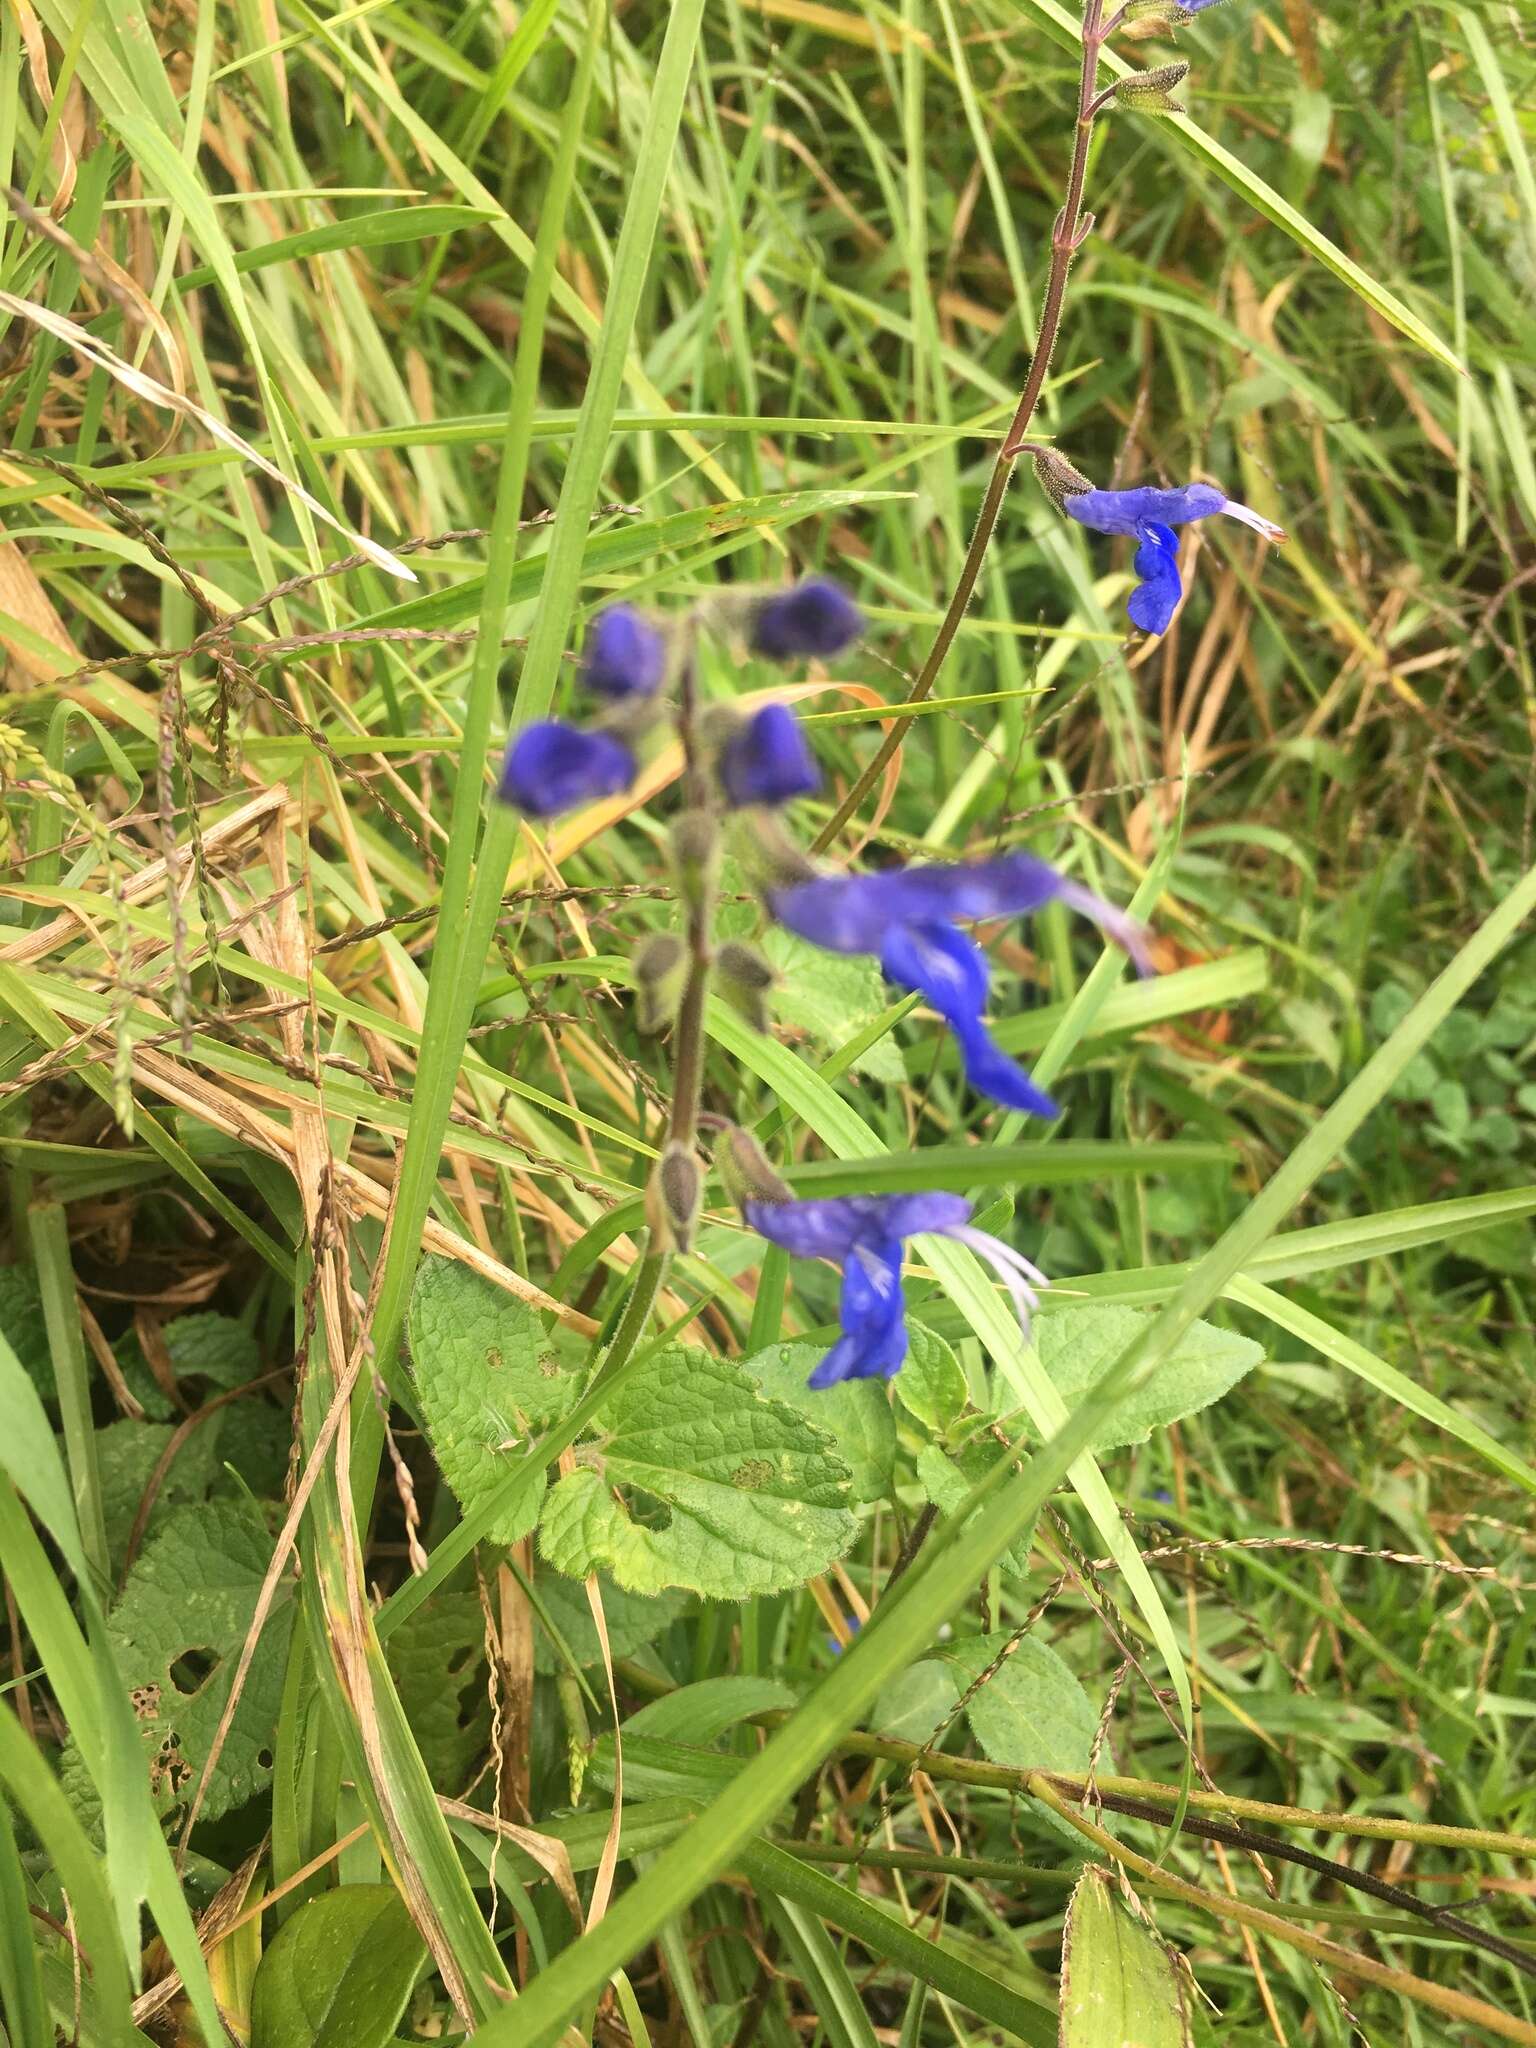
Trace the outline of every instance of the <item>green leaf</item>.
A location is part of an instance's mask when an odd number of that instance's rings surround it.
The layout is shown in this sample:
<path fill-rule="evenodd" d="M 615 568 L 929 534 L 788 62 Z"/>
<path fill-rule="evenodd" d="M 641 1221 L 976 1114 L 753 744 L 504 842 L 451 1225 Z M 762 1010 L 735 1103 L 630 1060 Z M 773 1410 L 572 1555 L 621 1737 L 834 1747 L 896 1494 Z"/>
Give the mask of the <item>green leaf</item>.
<path fill-rule="evenodd" d="M 650 1643 L 691 1607 L 689 1597 L 681 1591 L 666 1591 L 654 1596 L 625 1592 L 601 1575 L 599 1582 L 609 1646 L 613 1658 L 627 1658 Z M 579 1666 L 585 1668 L 602 1662 L 602 1651 L 584 1589 L 559 1576 L 545 1574 L 534 1583 L 537 1600 Z M 535 1671 L 548 1675 L 567 1669 L 559 1650 L 542 1627 L 535 1633 Z"/>
<path fill-rule="evenodd" d="M 924 1325 L 908 1320 L 909 1354 L 894 1382 L 897 1397 L 910 1414 L 934 1436 L 944 1435 L 963 1415 L 969 1403 L 969 1392 L 963 1368 L 946 1340 Z"/>
<path fill-rule="evenodd" d="M 922 1447 L 917 1456 L 915 1471 L 928 1499 L 946 1516 L 956 1514 L 963 1508 L 972 1491 L 996 1461 L 998 1446 L 983 1436 L 951 1453 L 935 1443 Z M 1029 1571 L 1029 1556 L 1035 1526 L 1033 1521 L 1004 1552 L 998 1562 L 1006 1569 L 1022 1576 Z"/>
<path fill-rule="evenodd" d="M 830 1052 L 843 1046 L 890 1007 L 879 963 L 870 955 L 840 955 L 814 946 L 776 925 L 766 933 L 762 947 L 781 980 L 776 1007 L 784 1024 L 807 1033 L 818 1046 Z M 876 1039 L 852 1060 L 852 1069 L 892 1086 L 901 1086 L 907 1075 L 901 1053 L 889 1035 Z"/>
<path fill-rule="evenodd" d="M 1076 1676 L 1056 1653 L 1030 1635 L 1015 1643 L 1010 1630 L 984 1636 L 964 1638 L 945 1647 L 940 1660 L 955 1678 L 957 1699 L 969 1694 L 964 1711 L 973 1735 L 990 1761 L 1021 1770 L 1040 1769 L 1079 1773 L 1088 1769 L 1099 1718 Z M 1081 1838 L 1045 1806 L 1032 1802 L 1029 1810 L 1042 1825 L 1078 1844 Z M 975 1683 L 990 1671 L 983 1684 Z"/>
<path fill-rule="evenodd" d="M 553 1487 L 540 1520 L 540 1548 L 553 1565 L 575 1577 L 603 1565 L 627 1590 L 649 1592 L 680 1585 L 712 1598 L 737 1599 L 798 1584 L 825 1568 L 852 1543 L 858 1524 L 848 1509 L 851 1476 L 824 1434 L 783 1403 L 769 1398 L 735 1364 L 683 1346 L 657 1351 L 600 1412 L 610 1433 L 600 1449 L 601 1471 L 589 1462 Z"/>
<path fill-rule="evenodd" d="M 9 1343 L 39 1394 L 46 1400 L 56 1399 L 57 1391 L 54 1369 L 44 1321 L 40 1288 L 35 1269 L 29 1264 L 0 1265 L 0 1333 Z"/>
<path fill-rule="evenodd" d="M 120 1568 L 132 1526 L 157 1464 L 176 1432 L 173 1424 L 123 1419 L 96 1431 L 97 1465 L 109 1557 Z M 205 1500 L 220 1473 L 220 1416 L 192 1431 L 165 1472 L 145 1530 L 147 1540 L 160 1534 L 175 1509 Z"/>
<path fill-rule="evenodd" d="M 490 1712 L 485 1678 L 484 1619 L 479 1599 L 473 1592 L 444 1593 L 407 1618 L 388 1640 L 387 1661 L 409 1725 L 433 1783 L 446 1791 L 466 1784 L 487 1745 Z"/>
<path fill-rule="evenodd" d="M 1261 1345 L 1201 1321 L 1193 1321 L 1145 1384 L 1118 1405 L 1091 1442 L 1095 1452 L 1144 1441 L 1157 1429 L 1205 1407 L 1220 1398 L 1264 1358 Z M 1082 1304 L 1038 1319 L 1033 1336 L 1043 1366 L 1065 1402 L 1074 1408 L 1127 1346 L 1140 1335 L 1149 1319 L 1133 1309 L 1109 1304 Z"/>
<path fill-rule="evenodd" d="M 564 1414 L 579 1387 L 575 1377 L 552 1353 L 537 1313 L 451 1259 L 429 1258 L 422 1263 L 411 1297 L 408 1328 L 412 1373 L 433 1452 L 463 1511 L 468 1513 L 499 1485 L 509 1455 L 525 1446 L 529 1436 Z M 487 1531 L 487 1540 L 504 1545 L 516 1542 L 534 1526 L 545 1483 L 540 1470 Z"/>
<path fill-rule="evenodd" d="M 1064 1932 L 1059 2048 L 1187 2048 L 1192 2038 L 1185 1983 L 1175 1960 L 1146 1924 L 1136 1918 L 1115 1894 L 1114 1880 L 1106 1870 L 1086 1865 L 1069 1903 Z"/>
<path fill-rule="evenodd" d="M 197 1377 L 222 1390 L 244 1384 L 259 1372 L 261 1362 L 258 1347 L 250 1331 L 235 1318 L 212 1312 L 183 1315 L 165 1325 L 163 1334 L 178 1380 Z"/>
<path fill-rule="evenodd" d="M 162 1817 L 184 1804 L 202 1771 L 251 1623 L 273 1545 L 256 1507 L 240 1499 L 180 1508 L 135 1563 L 119 1601 L 108 1618 L 107 1634 L 147 1760 L 151 1798 Z M 243 1804 L 271 1783 L 273 1726 L 277 1717 L 292 1609 L 286 1581 L 278 1593 L 250 1666 L 235 1715 L 201 1805 L 202 1818 L 211 1821 Z M 95 1805 L 77 1753 L 71 1747 L 64 1766 L 66 1787 L 84 1812 Z"/>
<path fill-rule="evenodd" d="M 625 1737 L 638 1733 L 696 1747 L 706 1746 L 738 1722 L 760 1712 L 796 1706 L 798 1695 L 780 1680 L 746 1675 L 730 1675 L 707 1679 L 681 1687 L 639 1709 L 625 1724 Z"/>
<path fill-rule="evenodd" d="M 392 2038 L 427 1953 L 399 1893 L 390 1885 L 345 1885 L 312 1899 L 289 1919 L 265 1953 L 255 1976 L 251 2013 L 251 2048 L 380 2048 Z"/>
<path fill-rule="evenodd" d="M 765 1393 L 795 1409 L 832 1437 L 838 1454 L 852 1473 L 852 1500 L 868 1503 L 890 1497 L 897 1439 L 886 1384 L 870 1380 L 849 1381 L 823 1390 L 811 1390 L 806 1381 L 825 1355 L 825 1346 L 805 1343 L 774 1345 L 740 1362 L 741 1370 L 756 1379 Z"/>

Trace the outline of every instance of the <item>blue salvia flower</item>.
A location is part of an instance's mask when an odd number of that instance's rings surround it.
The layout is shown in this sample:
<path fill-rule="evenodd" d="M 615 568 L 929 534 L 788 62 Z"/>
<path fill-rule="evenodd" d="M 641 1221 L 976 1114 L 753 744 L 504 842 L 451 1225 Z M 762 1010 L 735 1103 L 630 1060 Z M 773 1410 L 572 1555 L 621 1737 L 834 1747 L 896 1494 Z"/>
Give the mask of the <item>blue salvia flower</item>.
<path fill-rule="evenodd" d="M 1048 1117 L 1058 1114 L 1057 1106 L 994 1041 L 984 1021 L 989 985 L 987 962 L 978 945 L 957 928 L 956 921 L 1019 916 L 1057 899 L 1087 915 L 1130 954 L 1141 972 L 1151 972 L 1142 927 L 1082 886 L 1031 855 L 1016 853 L 972 864 L 917 865 L 860 876 L 827 875 L 770 890 L 767 901 L 774 917 L 800 936 L 830 951 L 878 955 L 886 975 L 900 986 L 920 992 L 954 1030 L 969 1083 L 1008 1108 Z"/>
<path fill-rule="evenodd" d="M 1143 486 L 1122 490 L 1081 489 L 1061 491 L 1059 501 L 1066 514 L 1096 532 L 1134 536 L 1139 543 L 1132 565 L 1140 581 L 1127 603 L 1131 622 L 1150 634 L 1162 634 L 1170 623 L 1182 593 L 1174 527 L 1219 514 L 1235 518 L 1273 542 L 1282 543 L 1288 538 L 1282 528 L 1208 484 L 1192 483 L 1175 489 Z"/>
<path fill-rule="evenodd" d="M 769 704 L 739 724 L 721 751 L 718 769 L 720 785 L 727 802 L 733 809 L 753 805 L 779 806 L 818 789 L 822 777 L 794 712 L 779 704 Z"/>
<path fill-rule="evenodd" d="M 511 740 L 504 761 L 499 787 L 500 797 L 533 818 L 548 819 L 580 805 L 626 791 L 635 779 L 637 764 L 630 748 L 610 733 L 577 728 L 559 720 L 545 720 L 527 726 Z"/>
<path fill-rule="evenodd" d="M 940 1191 L 799 1200 L 787 1197 L 783 1199 L 747 1199 L 742 1206 L 747 1223 L 760 1234 L 796 1256 L 828 1258 L 843 1267 L 840 1309 L 841 1335 L 808 1380 L 818 1390 L 851 1379 L 894 1376 L 904 1362 L 908 1346 L 901 1278 L 906 1238 L 921 1234 L 938 1235 L 964 1244 L 988 1262 L 1007 1286 L 1025 1330 L 1038 1303 L 1037 1288 L 1045 1284 L 1044 1275 L 1010 1246 L 971 1226 L 971 1205 L 960 1195 Z"/>
<path fill-rule="evenodd" d="M 761 600 L 754 606 L 749 619 L 749 642 L 754 653 L 776 660 L 815 656 L 828 657 L 841 652 L 861 635 L 865 621 L 859 608 L 839 585 L 827 578 L 811 577 L 788 590 Z"/>
<path fill-rule="evenodd" d="M 619 603 L 606 608 L 593 622 L 584 647 L 581 675 L 584 684 L 599 695 L 615 700 L 655 695 L 666 670 L 666 644 L 659 630 L 630 605 Z"/>

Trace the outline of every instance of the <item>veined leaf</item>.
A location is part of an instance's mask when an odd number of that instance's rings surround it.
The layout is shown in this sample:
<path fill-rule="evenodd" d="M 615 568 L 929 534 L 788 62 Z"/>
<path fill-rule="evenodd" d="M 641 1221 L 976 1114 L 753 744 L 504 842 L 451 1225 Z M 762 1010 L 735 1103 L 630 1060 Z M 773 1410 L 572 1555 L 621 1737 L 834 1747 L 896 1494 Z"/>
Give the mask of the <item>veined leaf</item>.
<path fill-rule="evenodd" d="M 427 1951 L 397 1890 L 391 1885 L 344 1885 L 313 1898 L 288 1920 L 267 1950 L 256 1973 L 253 1992 L 251 2048 L 381 2048 L 392 2039 Z"/>
<path fill-rule="evenodd" d="M 1106 1870 L 1086 1865 L 1069 1904 L 1064 1933 L 1060 2035 L 1060 2048 L 1188 2048 L 1192 2035 L 1184 1980 L 1174 1959 L 1145 1923 L 1137 1919 L 1115 1894 L 1114 1880 Z"/>

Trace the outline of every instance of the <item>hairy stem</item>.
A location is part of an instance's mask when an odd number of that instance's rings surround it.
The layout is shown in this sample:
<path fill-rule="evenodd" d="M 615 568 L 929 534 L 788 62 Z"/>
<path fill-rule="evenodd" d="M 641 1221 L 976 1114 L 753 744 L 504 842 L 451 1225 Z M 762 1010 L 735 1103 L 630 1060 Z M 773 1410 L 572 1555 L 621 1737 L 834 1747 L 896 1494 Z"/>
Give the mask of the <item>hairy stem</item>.
<path fill-rule="evenodd" d="M 1035 350 L 1015 414 L 996 457 L 960 573 L 927 659 L 908 693 L 909 707 L 930 697 L 972 598 L 1016 462 L 1042 392 L 1057 338 L 1072 259 L 1092 223 L 1082 212 L 1088 153 L 1099 104 L 1095 97 L 1101 48 L 1120 15 L 1103 25 L 1103 0 L 1087 0 L 1081 34 L 1082 54 L 1073 150 L 1065 198 L 1053 228 L 1051 260 Z M 815 851 L 825 850 L 859 808 L 902 743 L 907 727 L 897 720 L 815 841 Z"/>

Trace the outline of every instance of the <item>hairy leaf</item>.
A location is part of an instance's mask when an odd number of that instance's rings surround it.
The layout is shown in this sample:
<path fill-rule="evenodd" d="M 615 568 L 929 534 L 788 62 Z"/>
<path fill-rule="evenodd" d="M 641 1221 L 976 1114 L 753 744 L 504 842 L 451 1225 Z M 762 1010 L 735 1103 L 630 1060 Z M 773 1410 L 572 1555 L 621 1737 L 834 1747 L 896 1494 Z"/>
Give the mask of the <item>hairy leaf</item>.
<path fill-rule="evenodd" d="M 765 1393 L 797 1410 L 833 1438 L 837 1452 L 852 1473 L 852 1497 L 857 1503 L 888 1498 L 892 1482 L 896 1437 L 889 1396 L 884 1382 L 867 1380 L 853 1381 L 814 1391 L 806 1383 L 825 1354 L 825 1346 L 798 1343 L 772 1346 L 740 1362 L 742 1370 L 756 1380 Z"/>
<path fill-rule="evenodd" d="M 1136 1918 L 1117 1896 L 1110 1873 L 1091 1864 L 1084 1869 L 1071 1898 L 1064 1929 L 1060 2037 L 1061 2048 L 1188 2048 L 1191 2033 L 1184 1979 L 1173 1958 L 1146 1923 Z"/>
<path fill-rule="evenodd" d="M 1111 1419 L 1093 1439 L 1094 1451 L 1142 1442 L 1156 1429 L 1202 1409 L 1223 1396 L 1264 1358 L 1263 1346 L 1202 1321 L 1195 1321 L 1160 1366 L 1148 1384 L 1116 1406 Z M 1077 1405 L 1150 1319 L 1122 1305 L 1082 1304 L 1040 1318 L 1033 1335 L 1042 1364 L 1069 1408 Z"/>
<path fill-rule="evenodd" d="M 540 1549 L 557 1568 L 576 1576 L 603 1565 L 625 1589 L 646 1592 L 681 1585 L 711 1598 L 738 1599 L 804 1582 L 848 1548 L 858 1525 L 848 1509 L 850 1474 L 825 1434 L 783 1403 L 769 1398 L 734 1364 L 685 1347 L 669 1345 L 622 1385 L 601 1413 L 609 1434 L 600 1451 L 601 1471 L 591 1462 L 561 1479 L 550 1493 L 540 1524 Z"/>
<path fill-rule="evenodd" d="M 909 1353 L 894 1383 L 897 1396 L 909 1413 L 933 1435 L 943 1435 L 965 1413 L 969 1396 L 963 1367 L 945 1339 L 925 1326 L 909 1319 L 908 1327 Z"/>

